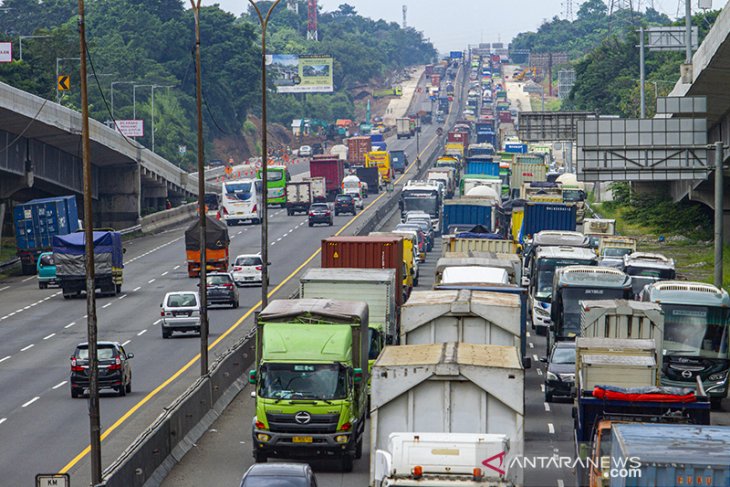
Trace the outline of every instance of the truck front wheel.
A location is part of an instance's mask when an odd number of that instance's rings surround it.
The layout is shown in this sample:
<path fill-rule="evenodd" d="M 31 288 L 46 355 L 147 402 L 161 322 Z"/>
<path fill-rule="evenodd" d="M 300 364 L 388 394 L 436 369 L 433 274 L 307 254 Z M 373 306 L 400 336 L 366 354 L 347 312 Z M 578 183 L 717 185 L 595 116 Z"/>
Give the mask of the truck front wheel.
<path fill-rule="evenodd" d="M 341 469 L 343 473 L 349 473 L 353 471 L 354 465 L 354 458 L 352 454 L 346 453 L 341 459 Z"/>
<path fill-rule="evenodd" d="M 258 451 L 254 451 L 254 458 L 256 463 L 266 463 L 268 459 L 267 455 L 265 453 Z"/>
<path fill-rule="evenodd" d="M 363 441 L 362 436 L 361 436 L 356 445 L 355 453 L 354 455 L 354 459 L 360 459 L 362 458 L 363 448 Z"/>

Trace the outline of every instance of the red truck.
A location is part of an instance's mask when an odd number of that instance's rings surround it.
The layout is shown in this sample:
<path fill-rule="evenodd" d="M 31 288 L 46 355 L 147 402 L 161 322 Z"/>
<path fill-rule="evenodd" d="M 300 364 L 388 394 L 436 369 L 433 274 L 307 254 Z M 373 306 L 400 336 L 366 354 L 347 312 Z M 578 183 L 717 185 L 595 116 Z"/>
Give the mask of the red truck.
<path fill-rule="evenodd" d="M 353 137 L 346 139 L 348 150 L 347 163 L 353 166 L 365 166 L 365 156 L 367 153 L 372 151 L 372 142 L 370 136 L 359 136 L 357 137 Z"/>
<path fill-rule="evenodd" d="M 326 155 L 314 155 L 310 161 L 310 177 L 325 177 L 325 187 L 327 194 L 328 201 L 333 201 L 341 189 L 341 183 L 344 177 L 344 162 L 338 156 Z"/>
<path fill-rule="evenodd" d="M 468 147 L 469 141 L 469 134 L 465 132 L 455 131 L 449 131 L 447 135 L 447 142 L 454 143 L 461 143 L 464 147 L 464 151 L 466 151 Z"/>

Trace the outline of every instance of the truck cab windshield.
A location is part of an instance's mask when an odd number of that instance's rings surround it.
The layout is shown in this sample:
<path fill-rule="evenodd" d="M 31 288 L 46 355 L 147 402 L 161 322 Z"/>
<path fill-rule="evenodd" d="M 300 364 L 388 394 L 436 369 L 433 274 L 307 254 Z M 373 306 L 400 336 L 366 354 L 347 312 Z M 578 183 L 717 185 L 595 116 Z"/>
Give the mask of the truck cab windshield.
<path fill-rule="evenodd" d="M 605 248 L 602 255 L 605 257 L 614 257 L 621 258 L 625 255 L 630 255 L 634 250 L 630 248 Z"/>
<path fill-rule="evenodd" d="M 346 398 L 348 379 L 347 369 L 342 364 L 297 364 L 281 363 L 279 364 L 265 364 L 261 366 L 261 383 L 259 395 L 264 398 L 284 400 L 333 400 Z"/>
<path fill-rule="evenodd" d="M 664 355 L 671 355 L 723 359 L 728 359 L 728 326 L 730 319 L 730 310 L 717 307 L 685 305 L 662 303 L 665 316 Z"/>
<path fill-rule="evenodd" d="M 438 216 L 438 202 L 436 197 L 405 197 L 403 209 L 404 212 L 415 211 L 421 211 L 427 213 L 432 216 Z"/>

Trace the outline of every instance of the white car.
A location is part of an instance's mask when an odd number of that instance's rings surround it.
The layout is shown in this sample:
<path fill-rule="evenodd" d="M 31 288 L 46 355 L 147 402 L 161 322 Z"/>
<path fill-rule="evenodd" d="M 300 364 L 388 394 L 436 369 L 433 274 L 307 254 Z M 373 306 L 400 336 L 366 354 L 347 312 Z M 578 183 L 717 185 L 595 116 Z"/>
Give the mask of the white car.
<path fill-rule="evenodd" d="M 313 152 L 313 150 L 311 146 L 307 145 L 304 145 L 299 148 L 298 155 L 301 157 L 311 157 Z"/>
<path fill-rule="evenodd" d="M 177 292 L 170 292 L 166 294 L 163 301 L 160 306 L 162 319 L 161 324 L 162 338 L 169 338 L 174 331 L 183 332 L 191 332 L 200 333 L 200 302 L 198 293 L 191 291 L 181 291 Z"/>
<path fill-rule="evenodd" d="M 350 193 L 353 198 L 355 205 L 356 209 L 363 209 L 364 205 L 363 199 L 361 198 L 359 194 L 354 193 Z"/>
<path fill-rule="evenodd" d="M 249 284 L 261 284 L 262 280 L 262 270 L 263 262 L 261 256 L 258 254 L 246 254 L 242 255 L 238 255 L 232 265 L 231 273 L 234 281 L 238 287 Z"/>

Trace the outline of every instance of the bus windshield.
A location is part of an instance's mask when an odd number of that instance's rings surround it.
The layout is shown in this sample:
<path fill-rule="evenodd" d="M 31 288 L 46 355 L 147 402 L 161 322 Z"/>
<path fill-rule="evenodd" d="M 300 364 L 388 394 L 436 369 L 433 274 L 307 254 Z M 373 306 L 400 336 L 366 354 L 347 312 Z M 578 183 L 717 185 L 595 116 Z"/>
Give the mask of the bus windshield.
<path fill-rule="evenodd" d="M 267 173 L 267 181 L 270 182 L 275 182 L 280 181 L 285 178 L 284 177 L 284 171 L 274 170 L 268 170 Z"/>
<path fill-rule="evenodd" d="M 535 297 L 539 300 L 550 300 L 552 293 L 553 281 L 554 273 L 557 268 L 572 265 L 591 265 L 594 261 L 574 259 L 539 258 L 537 264 L 537 280 L 536 293 Z"/>
<path fill-rule="evenodd" d="M 251 198 L 252 182 L 239 182 L 237 183 L 226 183 L 224 186 L 224 194 L 230 198 L 236 198 L 243 201 L 247 201 Z"/>
<path fill-rule="evenodd" d="M 565 288 L 561 290 L 563 306 L 562 335 L 564 336 L 570 333 L 580 334 L 581 325 L 581 314 L 580 301 L 619 299 L 625 299 L 626 295 L 624 289 L 586 288 Z"/>
<path fill-rule="evenodd" d="M 259 395 L 265 398 L 287 400 L 307 399 L 324 400 L 342 399 L 346 397 L 347 385 L 347 371 L 345 367 L 339 364 L 306 364 L 273 363 L 261 365 L 261 383 Z"/>
<path fill-rule="evenodd" d="M 728 359 L 728 324 L 730 316 L 730 310 L 718 307 L 685 305 L 662 303 L 661 305 L 665 315 L 665 328 L 663 346 L 665 355 L 676 355 L 694 357 Z"/>

